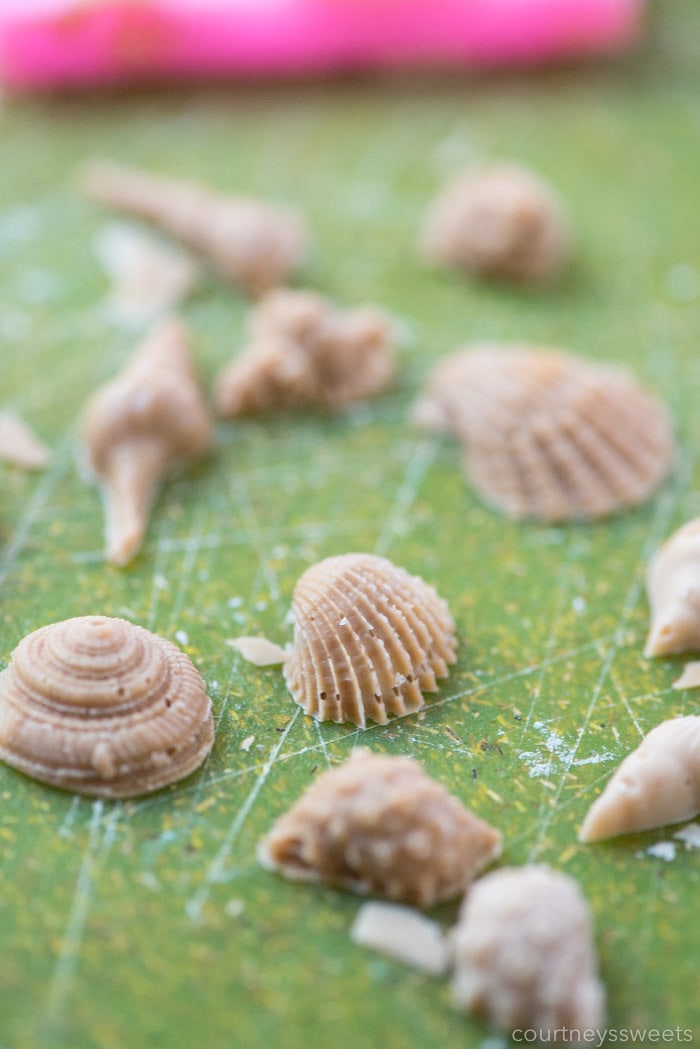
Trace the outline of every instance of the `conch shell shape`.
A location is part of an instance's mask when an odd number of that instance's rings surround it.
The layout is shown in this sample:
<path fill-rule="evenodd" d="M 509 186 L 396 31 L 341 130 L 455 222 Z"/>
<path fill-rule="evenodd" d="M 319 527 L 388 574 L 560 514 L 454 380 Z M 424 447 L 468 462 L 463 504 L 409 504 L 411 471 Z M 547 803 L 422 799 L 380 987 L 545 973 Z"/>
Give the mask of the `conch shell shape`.
<path fill-rule="evenodd" d="M 368 719 L 385 724 L 390 714 L 401 715 L 419 710 L 424 704 L 423 692 L 437 689 L 436 678 L 445 677 L 456 658 L 454 623 L 445 602 L 430 585 L 384 558 L 364 553 L 353 553 L 327 558 L 311 567 L 297 580 L 292 603 L 294 634 L 291 651 L 283 667 L 286 680 L 295 701 L 318 720 L 351 721 L 363 727 Z"/>
<path fill-rule="evenodd" d="M 13 652 L 9 667 L 0 674 L 0 758 L 30 777 L 63 789 L 104 798 L 125 798 L 151 792 L 186 777 L 203 762 L 212 747 L 214 735 L 211 707 L 202 679 L 187 656 L 171 642 L 121 619 L 92 615 L 46 625 L 26 636 Z"/>
<path fill-rule="evenodd" d="M 700 716 L 689 715 L 664 721 L 649 732 L 637 749 L 627 756 L 589 810 L 580 829 L 579 838 L 582 842 L 591 842 L 629 833 L 644 831 L 690 819 L 700 813 Z"/>
<path fill-rule="evenodd" d="M 474 815 L 410 758 L 379 756 L 361 747 L 343 764 L 321 774 L 287 813 L 281 816 L 257 848 L 260 864 L 291 879 L 313 882 L 324 882 L 355 892 L 428 907 L 461 893 L 474 876 L 501 853 L 501 833 Z"/>
<path fill-rule="evenodd" d="M 454 975 L 452 987 L 454 1005 L 486 1019 L 494 1029 L 505 1033 L 533 1030 L 545 1041 L 571 1041 L 572 1031 L 599 1030 L 605 1025 L 605 989 L 598 978 L 590 910 L 574 878 L 542 866 L 536 865 L 502 869 L 484 875 L 469 889 L 452 936 Z"/>
<path fill-rule="evenodd" d="M 106 206 L 146 221 L 191 249 L 208 262 L 228 280 L 254 297 L 283 282 L 303 264 L 307 256 L 310 239 L 304 222 L 295 211 L 252 198 L 216 193 L 199 184 L 155 175 L 145 171 L 108 162 L 95 161 L 86 166 L 81 174 L 81 188 L 90 198 Z"/>
<path fill-rule="evenodd" d="M 82 436 L 87 468 L 103 489 L 106 520 L 106 558 L 117 565 L 126 565 L 139 550 L 146 528 L 150 506 L 161 480 L 181 464 L 208 451 L 212 443 L 212 429 L 207 409 L 195 377 L 186 326 L 173 318 L 160 323 L 136 352 L 122 372 L 95 393 L 87 406 L 82 423 Z"/>
<path fill-rule="evenodd" d="M 671 536 L 651 560 L 647 574 L 647 589 L 651 612 L 651 622 L 644 655 L 651 657 L 700 650 L 700 517 L 686 523 Z"/>
<path fill-rule="evenodd" d="M 502 279 L 533 285 L 549 282 L 560 274 L 571 254 L 570 224 L 560 197 L 543 178 L 516 164 L 499 163 L 458 174 L 434 199 L 426 213 L 421 240 L 422 252 L 428 261 L 436 265 L 465 271 L 480 277 Z"/>
<path fill-rule="evenodd" d="M 591 361 L 564 351 L 523 346 L 479 344 L 462 348 L 444 358 L 432 372 L 413 415 L 420 426 L 455 433 L 463 443 L 466 473 L 478 494 L 487 503 L 510 517 L 552 522 L 597 518 L 642 504 L 660 484 L 673 466 L 674 446 L 670 423 L 665 408 L 624 369 Z"/>
<path fill-rule="evenodd" d="M 388 318 L 375 307 L 365 306 L 343 311 L 325 297 L 311 291 L 280 289 L 268 294 L 249 315 L 249 343 L 218 375 L 215 392 L 216 409 L 225 418 L 306 407 L 333 411 L 372 397 L 384 391 L 393 379 L 396 370 L 394 336 Z"/>

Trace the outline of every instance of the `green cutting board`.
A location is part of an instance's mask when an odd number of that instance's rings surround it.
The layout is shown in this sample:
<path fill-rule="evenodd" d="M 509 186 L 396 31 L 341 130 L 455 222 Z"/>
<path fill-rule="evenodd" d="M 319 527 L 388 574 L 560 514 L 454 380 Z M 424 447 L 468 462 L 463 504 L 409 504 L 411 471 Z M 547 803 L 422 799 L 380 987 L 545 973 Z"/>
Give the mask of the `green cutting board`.
<path fill-rule="evenodd" d="M 647 45 L 632 57 L 532 75 L 409 77 L 7 100 L 0 107 L 0 402 L 19 411 L 55 449 L 50 468 L 39 476 L 0 466 L 0 666 L 23 635 L 44 623 L 91 611 L 126 617 L 181 643 L 202 672 L 214 705 L 218 738 L 206 766 L 182 784 L 144 799 L 118 804 L 72 797 L 0 768 L 0 1049 L 263 1049 L 498 1047 L 505 1042 L 452 1009 L 447 984 L 355 946 L 348 933 L 361 901 L 349 894 L 285 882 L 256 864 L 255 843 L 314 776 L 363 744 L 378 752 L 414 755 L 442 783 L 505 833 L 504 863 L 545 862 L 578 878 L 592 906 L 613 1029 L 690 1032 L 700 1042 L 699 852 L 673 839 L 674 828 L 585 847 L 575 837 L 581 818 L 619 761 L 660 719 L 698 710 L 697 694 L 671 689 L 682 662 L 641 657 L 648 616 L 643 577 L 649 556 L 671 530 L 700 511 L 695 456 L 700 438 L 700 77 L 700 8 L 691 0 L 659 6 Z M 293 416 L 218 425 L 216 454 L 163 488 L 142 553 L 126 571 L 103 564 L 100 501 L 75 470 L 76 423 L 87 397 L 128 359 L 138 335 L 116 326 L 105 308 L 106 280 L 94 261 L 93 240 L 108 216 L 74 191 L 74 172 L 88 156 L 106 157 L 298 205 L 313 225 L 317 247 L 306 281 L 345 304 L 376 301 L 396 315 L 402 335 L 400 382 L 392 393 L 342 417 Z M 676 475 L 646 507 L 603 523 L 555 528 L 507 522 L 482 506 L 463 481 L 456 444 L 415 431 L 410 408 L 431 365 L 453 347 L 476 338 L 568 346 L 595 359 L 625 362 L 671 406 L 680 447 Z M 279 669 L 247 665 L 225 640 L 246 633 L 287 641 L 291 591 L 300 573 L 317 558 L 353 550 L 381 553 L 437 586 L 455 614 L 461 641 L 459 662 L 422 713 L 361 731 L 306 718 L 288 697 Z M 561 286 L 542 294 L 478 284 L 423 269 L 414 247 L 424 205 L 445 177 L 469 162 L 503 157 L 529 164 L 554 182 L 570 206 L 577 244 L 575 264 Z M 185 306 L 206 385 L 241 344 L 247 304 L 211 276 Z M 456 903 L 433 912 L 446 929 L 455 918 Z M 653 853 L 655 844 L 675 844 L 675 859 Z"/>

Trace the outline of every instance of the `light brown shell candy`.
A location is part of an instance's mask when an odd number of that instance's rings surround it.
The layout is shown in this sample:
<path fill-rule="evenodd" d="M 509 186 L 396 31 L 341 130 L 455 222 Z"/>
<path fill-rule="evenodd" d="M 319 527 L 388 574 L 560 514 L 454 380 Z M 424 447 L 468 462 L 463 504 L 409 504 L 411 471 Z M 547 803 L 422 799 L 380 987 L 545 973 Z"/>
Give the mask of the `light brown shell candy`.
<path fill-rule="evenodd" d="M 673 468 L 674 444 L 669 418 L 662 404 L 642 387 L 630 373 L 618 367 L 597 363 L 564 351 L 526 346 L 475 344 L 449 354 L 434 368 L 414 412 L 417 424 L 457 434 L 463 444 L 467 477 L 485 502 L 509 516 L 550 522 L 598 518 L 644 503 Z"/>
<path fill-rule="evenodd" d="M 458 174 L 438 195 L 431 204 L 425 218 L 421 241 L 422 252 L 432 264 L 463 270 L 481 277 L 505 279 L 534 285 L 550 281 L 560 273 L 571 254 L 571 236 L 569 222 L 561 198 L 544 179 L 523 167 L 513 164 L 499 163 Z"/>
<path fill-rule="evenodd" d="M 219 374 L 214 391 L 218 413 L 227 418 L 308 407 L 330 411 L 336 411 L 383 392 L 393 379 L 396 370 L 394 338 L 389 321 L 381 311 L 369 305 L 342 311 L 328 299 L 312 291 L 280 289 L 269 293 L 250 314 L 248 344 Z"/>
<path fill-rule="evenodd" d="M 189 332 L 181 321 L 169 319 L 160 323 L 137 350 L 122 372 L 95 393 L 86 407 L 82 424 L 82 438 L 88 470 L 102 487 L 106 520 L 106 558 L 118 565 L 127 564 L 139 550 L 147 524 L 149 509 L 161 481 L 183 463 L 208 451 L 212 443 L 212 429 L 207 408 L 195 376 L 189 345 Z"/>
<path fill-rule="evenodd" d="M 199 184 L 160 176 L 141 170 L 108 162 L 91 162 L 81 173 L 81 187 L 88 196 L 100 203 L 150 223 L 196 252 L 226 278 L 251 295 L 257 296 L 282 283 L 305 262 L 310 240 L 304 221 L 293 210 L 248 197 L 216 193 Z"/>
<path fill-rule="evenodd" d="M 497 1030 L 508 1034 L 520 1030 L 541 1032 L 544 1041 L 572 1041 L 572 1031 L 598 1030 L 605 1025 L 605 991 L 598 977 L 589 908 L 576 882 L 568 876 L 541 866 L 528 866 L 517 868 L 503 868 L 483 876 L 469 889 L 452 936 L 454 975 L 452 989 L 455 1006 L 485 1019 Z"/>
<path fill-rule="evenodd" d="M 651 611 L 651 622 L 644 653 L 648 658 L 684 652 L 700 651 L 700 518 L 696 518 L 681 526 L 664 544 L 651 560 L 647 572 L 647 590 Z"/>
<path fill-rule="evenodd" d="M 444 601 L 430 585 L 384 558 L 364 553 L 351 553 L 325 559 L 309 568 L 297 581 L 292 602 L 294 633 L 292 648 L 283 670 L 294 700 L 317 720 L 350 721 L 363 727 L 368 719 L 385 724 L 390 714 L 401 715 L 416 711 L 424 706 L 423 692 L 437 689 L 436 678 L 445 677 L 457 654 L 453 620 Z"/>
<path fill-rule="evenodd" d="M 9 667 L 0 674 L 0 758 L 26 775 L 68 791 L 108 798 L 125 798 L 150 792 L 184 778 L 202 763 L 212 747 L 214 736 L 211 706 L 203 681 L 186 654 L 169 641 L 122 619 L 93 615 L 52 623 L 27 635 L 14 650 Z"/>
<path fill-rule="evenodd" d="M 591 842 L 619 835 L 662 827 L 694 817 L 700 812 L 700 716 L 689 715 L 664 721 L 649 732 L 638 747 L 626 757 L 589 810 L 579 831 L 579 841 Z"/>
<path fill-rule="evenodd" d="M 379 756 L 360 748 L 343 764 L 320 775 L 285 815 L 281 816 L 257 848 L 261 865 L 298 881 L 324 882 L 361 894 L 370 894 L 427 908 L 459 894 L 479 871 L 500 854 L 503 839 L 498 831 L 475 816 L 410 758 Z"/>

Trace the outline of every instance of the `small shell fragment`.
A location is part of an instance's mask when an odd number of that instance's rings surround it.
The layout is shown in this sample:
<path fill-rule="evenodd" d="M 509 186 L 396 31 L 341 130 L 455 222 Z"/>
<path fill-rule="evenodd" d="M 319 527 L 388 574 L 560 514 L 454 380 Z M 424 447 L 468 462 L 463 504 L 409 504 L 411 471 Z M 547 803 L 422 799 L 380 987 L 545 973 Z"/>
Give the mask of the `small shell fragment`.
<path fill-rule="evenodd" d="M 647 590 L 651 611 L 651 622 L 644 653 L 648 657 L 652 657 L 700 650 L 700 518 L 696 518 L 683 525 L 669 538 L 651 560 L 647 574 Z"/>
<path fill-rule="evenodd" d="M 49 448 L 39 439 L 31 428 L 15 413 L 8 411 L 0 411 L 0 458 L 5 460 L 18 467 L 29 470 L 40 470 L 46 468 L 49 462 L 51 453 Z"/>
<path fill-rule="evenodd" d="M 295 637 L 284 668 L 285 679 L 295 701 L 319 721 L 352 722 L 363 727 L 367 719 L 386 724 L 389 714 L 400 715 L 415 712 L 424 706 L 423 692 L 437 690 L 437 678 L 445 677 L 456 658 L 454 623 L 445 602 L 430 585 L 384 558 L 364 553 L 351 553 L 325 559 L 309 568 L 297 581 L 292 604 Z"/>
<path fill-rule="evenodd" d="M 226 278 L 249 294 L 256 296 L 282 283 L 304 263 L 308 252 L 309 236 L 304 223 L 296 212 L 252 198 L 216 193 L 199 184 L 163 177 L 144 171 L 108 162 L 93 162 L 84 169 L 80 182 L 82 190 L 97 202 L 148 222 L 196 252 Z"/>
<path fill-rule="evenodd" d="M 402 905 L 375 901 L 364 903 L 357 915 L 350 932 L 351 939 L 356 943 L 392 957 L 406 964 L 434 975 L 441 975 L 448 966 L 447 940 L 438 924 L 432 921 L 420 912 Z"/>
<path fill-rule="evenodd" d="M 320 775 L 286 814 L 281 816 L 257 849 L 261 865 L 298 881 L 325 882 L 361 894 L 371 894 L 427 908 L 459 894 L 479 871 L 500 854 L 503 837 L 492 827 L 475 816 L 410 758 L 378 756 L 363 748 L 354 751 L 349 761 Z"/>
<path fill-rule="evenodd" d="M 691 689 L 700 687 L 700 661 L 693 661 L 686 664 L 680 677 L 672 683 L 672 687 L 678 690 L 687 689 Z"/>
<path fill-rule="evenodd" d="M 212 429 L 207 409 L 194 374 L 186 326 L 174 318 L 161 321 L 138 349 L 123 371 L 94 394 L 84 412 L 82 435 L 88 470 L 102 487 L 106 519 L 106 558 L 116 564 L 125 566 L 135 555 L 141 546 L 151 504 L 161 480 L 183 463 L 208 451 L 212 443 Z"/>
<path fill-rule="evenodd" d="M 271 292 L 255 307 L 250 316 L 248 345 L 220 373 L 216 382 L 215 399 L 218 413 L 226 418 L 309 407 L 323 410 L 336 411 L 381 393 L 388 387 L 395 374 L 395 349 L 392 328 L 386 316 L 375 307 L 365 306 L 350 310 L 341 310 L 325 297 L 311 291 L 285 289 Z"/>
<path fill-rule="evenodd" d="M 600 795 L 591 806 L 579 831 L 579 840 L 587 843 L 625 834 L 662 827 L 690 819 L 700 813 L 700 716 L 689 715 L 664 721 L 650 731 L 639 746 L 625 758 Z"/>
<path fill-rule="evenodd" d="M 571 249 L 570 225 L 561 198 L 543 178 L 520 166 L 502 163 L 458 174 L 433 201 L 427 212 L 422 233 L 421 250 L 429 262 L 487 278 L 505 279 L 532 285 L 548 282 L 559 275 L 570 257 Z"/>
<path fill-rule="evenodd" d="M 605 1023 L 605 991 L 598 977 L 589 908 L 574 879 L 540 865 L 496 870 L 479 879 L 468 891 L 452 936 L 454 971 L 452 989 L 455 1006 L 487 1020 L 494 1029 L 506 1033 L 532 1029 L 543 1041 L 578 1041 L 572 1032 L 601 1029 Z"/>
<path fill-rule="evenodd" d="M 458 350 L 441 360 L 430 376 L 414 413 L 417 424 L 455 434 L 462 441 L 467 475 L 482 500 L 509 516 L 551 522 L 597 518 L 639 505 L 649 498 L 673 467 L 674 445 L 670 423 L 665 408 L 624 369 L 584 359 L 568 352 L 524 346 L 479 344 Z"/>
<path fill-rule="evenodd" d="M 245 660 L 257 666 L 263 667 L 282 664 L 288 656 L 287 650 L 263 637 L 242 636 L 234 639 L 227 639 L 225 643 L 230 647 L 239 652 Z"/>
<path fill-rule="evenodd" d="M 121 619 L 92 615 L 49 624 L 27 635 L 14 650 L 9 667 L 0 674 L 0 758 L 26 775 L 63 789 L 105 798 L 125 798 L 150 792 L 186 777 L 203 762 L 212 747 L 214 735 L 211 707 L 202 679 L 187 656 L 170 641 Z"/>

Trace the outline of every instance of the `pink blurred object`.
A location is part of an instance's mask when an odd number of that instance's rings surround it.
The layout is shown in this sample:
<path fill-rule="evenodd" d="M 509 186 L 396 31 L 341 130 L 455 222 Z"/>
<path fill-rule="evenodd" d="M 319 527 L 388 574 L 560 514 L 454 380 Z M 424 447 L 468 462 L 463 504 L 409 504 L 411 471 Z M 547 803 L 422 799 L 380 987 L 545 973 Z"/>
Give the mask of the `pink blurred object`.
<path fill-rule="evenodd" d="M 324 73 L 381 67 L 436 66 L 488 67 L 531 64 L 614 51 L 634 40 L 640 28 L 643 0 L 227 0 L 43 0 L 0 0 L 0 80 L 12 88 L 36 88 L 192 78 L 271 76 Z"/>

